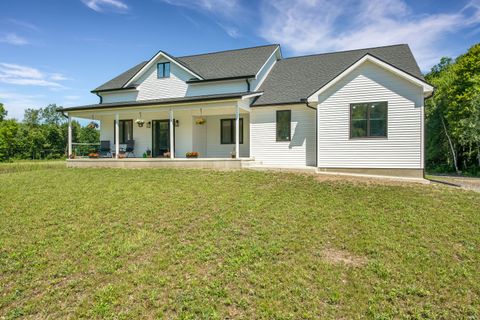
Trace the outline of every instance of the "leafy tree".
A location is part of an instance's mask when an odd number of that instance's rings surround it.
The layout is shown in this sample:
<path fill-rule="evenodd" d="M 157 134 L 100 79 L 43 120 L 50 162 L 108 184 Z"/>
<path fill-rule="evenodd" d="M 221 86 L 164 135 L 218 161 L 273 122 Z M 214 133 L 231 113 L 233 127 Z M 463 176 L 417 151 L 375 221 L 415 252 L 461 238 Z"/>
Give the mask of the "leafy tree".
<path fill-rule="evenodd" d="M 6 117 L 8 112 L 7 112 L 2 103 L 0 103 L 0 121 L 3 121 Z"/>
<path fill-rule="evenodd" d="M 23 122 L 28 125 L 31 126 L 37 126 L 40 124 L 41 110 L 39 109 L 35 109 L 29 108 L 24 111 L 24 118 Z"/>
<path fill-rule="evenodd" d="M 457 173 L 468 170 L 475 172 L 480 166 L 480 44 L 476 44 L 468 50 L 466 54 L 460 56 L 454 61 L 448 58 L 442 58 L 439 64 L 433 67 L 431 72 L 426 75 L 426 80 L 436 87 L 435 95 L 427 101 L 426 119 L 427 135 L 427 166 L 440 168 L 441 164 L 448 164 L 454 168 Z"/>

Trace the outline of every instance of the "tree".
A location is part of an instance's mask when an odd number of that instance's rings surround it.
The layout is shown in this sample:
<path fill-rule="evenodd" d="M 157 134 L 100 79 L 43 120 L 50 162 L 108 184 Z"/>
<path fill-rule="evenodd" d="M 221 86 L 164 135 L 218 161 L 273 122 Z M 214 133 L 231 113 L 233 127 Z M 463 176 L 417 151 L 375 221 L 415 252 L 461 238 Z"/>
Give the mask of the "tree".
<path fill-rule="evenodd" d="M 43 123 L 48 124 L 53 124 L 58 125 L 64 122 L 66 120 L 65 119 L 62 115 L 62 114 L 57 111 L 58 108 L 56 104 L 49 104 L 48 106 L 42 109 L 40 109 L 40 119 L 41 117 Z"/>
<path fill-rule="evenodd" d="M 3 121 L 6 117 L 8 112 L 7 112 L 2 103 L 0 103 L 0 121 Z"/>
<path fill-rule="evenodd" d="M 28 125 L 31 126 L 37 126 L 40 124 L 41 110 L 39 109 L 33 109 L 29 108 L 24 111 L 24 118 L 23 122 Z"/>
<path fill-rule="evenodd" d="M 475 172 L 480 166 L 480 44 L 476 44 L 469 49 L 467 53 L 458 57 L 455 61 L 449 58 L 442 58 L 439 64 L 433 67 L 430 73 L 426 75 L 426 80 L 435 86 L 435 95 L 426 102 L 427 153 L 427 166 L 437 166 L 442 163 L 450 163 L 457 173 L 467 170 Z M 450 158 L 446 158 L 444 154 L 450 154 Z"/>

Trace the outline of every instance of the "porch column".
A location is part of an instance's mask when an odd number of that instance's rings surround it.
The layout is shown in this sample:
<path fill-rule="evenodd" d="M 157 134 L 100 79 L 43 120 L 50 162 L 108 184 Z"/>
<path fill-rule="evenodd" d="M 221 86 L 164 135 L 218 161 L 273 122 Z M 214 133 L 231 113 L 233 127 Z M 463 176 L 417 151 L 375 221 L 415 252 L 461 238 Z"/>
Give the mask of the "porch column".
<path fill-rule="evenodd" d="M 118 159 L 119 157 L 119 153 L 120 149 L 119 146 L 119 115 L 117 112 L 115 115 L 115 159 Z"/>
<path fill-rule="evenodd" d="M 71 117 L 72 116 L 68 115 L 68 151 L 67 158 L 70 158 L 72 154 L 72 130 Z"/>
<path fill-rule="evenodd" d="M 240 151 L 239 147 L 240 143 L 239 126 L 239 116 L 240 118 L 239 112 L 240 110 L 238 104 L 236 108 L 235 128 L 235 157 L 238 159 L 240 156 Z"/>
<path fill-rule="evenodd" d="M 170 141 L 170 158 L 173 159 L 174 159 L 174 152 L 175 154 L 174 145 L 174 124 L 173 111 L 174 110 L 170 109 L 169 116 L 169 120 L 170 124 L 169 127 L 170 133 L 169 131 Z"/>

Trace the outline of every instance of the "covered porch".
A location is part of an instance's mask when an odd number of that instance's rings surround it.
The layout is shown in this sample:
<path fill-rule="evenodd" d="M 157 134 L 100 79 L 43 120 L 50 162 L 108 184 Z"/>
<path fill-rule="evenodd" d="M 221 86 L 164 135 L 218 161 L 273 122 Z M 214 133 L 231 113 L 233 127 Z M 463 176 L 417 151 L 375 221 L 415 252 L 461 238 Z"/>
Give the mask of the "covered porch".
<path fill-rule="evenodd" d="M 227 101 L 176 103 L 142 104 L 138 102 L 130 106 L 108 107 L 112 104 L 100 105 L 96 107 L 81 109 L 72 108 L 65 112 L 68 116 L 68 153 L 67 166 L 72 167 L 189 167 L 212 168 L 238 168 L 246 166 L 251 161 L 250 156 L 250 115 L 249 100 L 241 97 Z M 75 143 L 72 139 L 72 122 L 73 118 L 90 120 L 99 123 L 100 138 L 97 144 L 99 150 L 88 157 L 80 156 L 75 150 Z"/>

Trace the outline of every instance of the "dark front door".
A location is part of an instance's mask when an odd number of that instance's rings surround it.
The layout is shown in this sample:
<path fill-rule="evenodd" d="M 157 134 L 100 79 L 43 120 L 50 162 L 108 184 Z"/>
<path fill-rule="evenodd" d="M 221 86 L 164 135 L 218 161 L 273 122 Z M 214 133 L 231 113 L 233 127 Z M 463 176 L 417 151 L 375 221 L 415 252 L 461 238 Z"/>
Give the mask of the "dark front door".
<path fill-rule="evenodd" d="M 152 120 L 152 153 L 153 157 L 163 157 L 164 153 L 170 151 L 170 129 L 169 120 Z"/>

